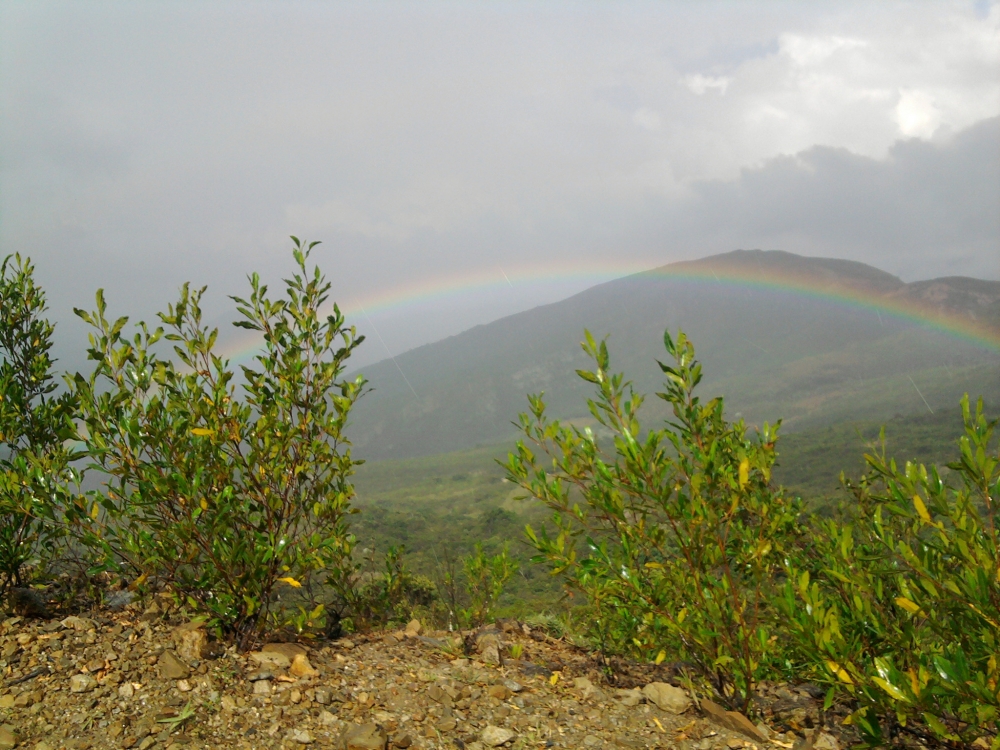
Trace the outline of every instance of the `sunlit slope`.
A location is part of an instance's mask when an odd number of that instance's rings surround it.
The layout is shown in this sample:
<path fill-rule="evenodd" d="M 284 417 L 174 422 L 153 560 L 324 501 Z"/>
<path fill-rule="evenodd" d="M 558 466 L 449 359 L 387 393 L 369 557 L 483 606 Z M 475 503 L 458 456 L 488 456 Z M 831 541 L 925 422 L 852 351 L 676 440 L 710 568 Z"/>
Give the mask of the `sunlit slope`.
<path fill-rule="evenodd" d="M 375 390 L 358 405 L 350 433 L 360 456 L 380 458 L 433 454 L 497 441 L 514 433 L 510 424 L 526 406 L 526 393 L 545 391 L 552 413 L 563 418 L 585 418 L 588 387 L 573 372 L 589 364 L 578 346 L 585 328 L 609 339 L 613 369 L 625 371 L 640 390 L 652 394 L 662 383 L 655 359 L 663 359 L 662 331 L 682 328 L 693 339 L 705 368 L 704 395 L 725 394 L 730 415 L 739 413 L 751 422 L 784 418 L 787 429 L 801 429 L 853 419 L 874 420 L 952 407 L 965 391 L 1000 402 L 1000 354 L 982 338 L 983 331 L 1000 333 L 1000 283 L 968 279 L 941 279 L 908 285 L 890 275 L 860 263 L 803 257 L 781 252 L 740 251 L 693 262 L 681 263 L 600 285 L 566 300 L 502 319 L 396 357 L 414 391 L 389 361 L 363 369 Z M 650 419 L 663 415 L 656 398 L 647 400 Z M 925 323 L 938 312 L 951 316 Z"/>

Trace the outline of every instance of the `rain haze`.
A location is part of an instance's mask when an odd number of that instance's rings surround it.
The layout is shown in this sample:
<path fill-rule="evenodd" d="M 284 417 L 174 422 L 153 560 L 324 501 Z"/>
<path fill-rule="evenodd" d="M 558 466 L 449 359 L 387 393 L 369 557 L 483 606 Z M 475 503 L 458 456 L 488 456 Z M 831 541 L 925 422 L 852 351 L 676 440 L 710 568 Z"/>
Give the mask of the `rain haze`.
<path fill-rule="evenodd" d="M 96 288 L 106 288 L 112 313 L 149 318 L 171 301 L 183 280 L 210 286 L 209 315 L 220 324 L 232 316 L 226 295 L 242 293 L 250 270 L 274 281 L 291 270 L 289 234 L 323 242 L 313 254 L 334 282 L 333 295 L 370 338 L 358 361 L 370 362 L 633 271 L 740 248 L 763 248 L 863 261 L 911 281 L 949 274 L 1000 280 L 1000 3 L 378 3 L 20 3 L 0 3 L 0 251 L 32 255 L 58 325 L 58 352 L 69 367 L 82 363 L 82 329 L 70 310 L 91 305 Z"/>

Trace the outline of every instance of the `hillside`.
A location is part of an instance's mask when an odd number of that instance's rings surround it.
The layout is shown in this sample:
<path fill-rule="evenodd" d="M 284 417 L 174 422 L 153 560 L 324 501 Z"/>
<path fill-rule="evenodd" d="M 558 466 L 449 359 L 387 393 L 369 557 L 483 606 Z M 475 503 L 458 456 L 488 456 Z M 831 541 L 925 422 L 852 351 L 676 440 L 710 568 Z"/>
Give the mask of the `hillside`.
<path fill-rule="evenodd" d="M 951 326 L 966 324 L 995 337 L 1000 335 L 1000 282 L 951 277 L 907 284 L 889 274 L 858 262 L 803 257 L 781 251 L 738 251 L 697 261 L 678 263 L 596 286 L 561 302 L 529 310 L 404 353 L 396 358 L 410 386 L 390 360 L 363 368 L 374 390 L 357 407 L 350 433 L 359 457 L 398 458 L 446 452 L 506 440 L 515 433 L 511 423 L 526 406 L 526 394 L 545 390 L 553 416 L 588 420 L 585 401 L 589 389 L 573 372 L 589 364 L 578 346 L 586 327 L 597 337 L 608 336 L 613 368 L 626 373 L 647 394 L 659 389 L 663 329 L 684 329 L 694 341 L 704 365 L 703 395 L 725 394 L 729 416 L 741 415 L 751 422 L 784 418 L 787 433 L 857 419 L 878 420 L 954 407 L 963 391 L 1000 402 L 1000 351 L 979 340 L 925 322 L 939 318 Z M 655 398 L 646 403 L 649 418 L 662 416 Z"/>

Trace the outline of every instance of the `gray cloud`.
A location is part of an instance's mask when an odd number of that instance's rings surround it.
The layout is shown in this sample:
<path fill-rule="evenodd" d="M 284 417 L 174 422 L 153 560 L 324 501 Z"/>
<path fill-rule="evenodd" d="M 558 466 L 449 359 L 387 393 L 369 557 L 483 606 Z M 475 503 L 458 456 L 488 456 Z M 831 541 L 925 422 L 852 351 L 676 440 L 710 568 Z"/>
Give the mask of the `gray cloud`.
<path fill-rule="evenodd" d="M 68 352 L 80 336 L 69 309 L 88 304 L 97 286 L 107 287 L 114 308 L 149 318 L 186 278 L 212 285 L 209 313 L 221 320 L 250 269 L 274 280 L 289 269 L 286 237 L 294 233 L 324 240 L 317 257 L 332 273 L 337 299 L 359 299 L 437 278 L 529 269 L 541 261 L 558 270 L 596 264 L 631 268 L 753 245 L 862 259 L 912 280 L 945 272 L 997 277 L 996 120 L 1000 105 L 1000 8 L 996 3 L 789 3 L 467 4 L 229 3 L 5 3 L 0 8 L 0 250 L 35 256 Z M 571 279 L 461 294 L 373 317 L 394 352 L 574 291 L 589 281 Z"/>

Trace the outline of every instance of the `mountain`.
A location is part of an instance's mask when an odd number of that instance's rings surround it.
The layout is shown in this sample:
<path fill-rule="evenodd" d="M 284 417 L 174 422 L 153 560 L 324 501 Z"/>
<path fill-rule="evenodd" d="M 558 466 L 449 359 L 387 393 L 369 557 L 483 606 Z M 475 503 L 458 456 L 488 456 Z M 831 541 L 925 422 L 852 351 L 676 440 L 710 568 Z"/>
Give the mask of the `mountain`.
<path fill-rule="evenodd" d="M 963 392 L 1000 402 L 1000 282 L 954 277 L 911 283 L 859 262 L 798 256 L 784 251 L 739 251 L 666 266 L 596 286 L 563 301 L 510 316 L 362 369 L 374 389 L 357 405 L 349 433 L 358 456 L 374 459 L 435 454 L 502 440 L 517 433 L 510 423 L 527 407 L 526 394 L 544 391 L 553 417 L 589 421 L 586 401 L 591 389 L 574 372 L 590 365 L 579 346 L 585 328 L 608 340 L 613 370 L 625 372 L 641 392 L 653 394 L 663 383 L 655 359 L 664 359 L 663 331 L 683 329 L 693 341 L 704 367 L 703 396 L 725 395 L 729 417 L 741 416 L 751 423 L 784 419 L 786 432 L 857 419 L 873 420 L 954 407 Z M 646 420 L 666 416 L 658 398 L 646 401 Z"/>

